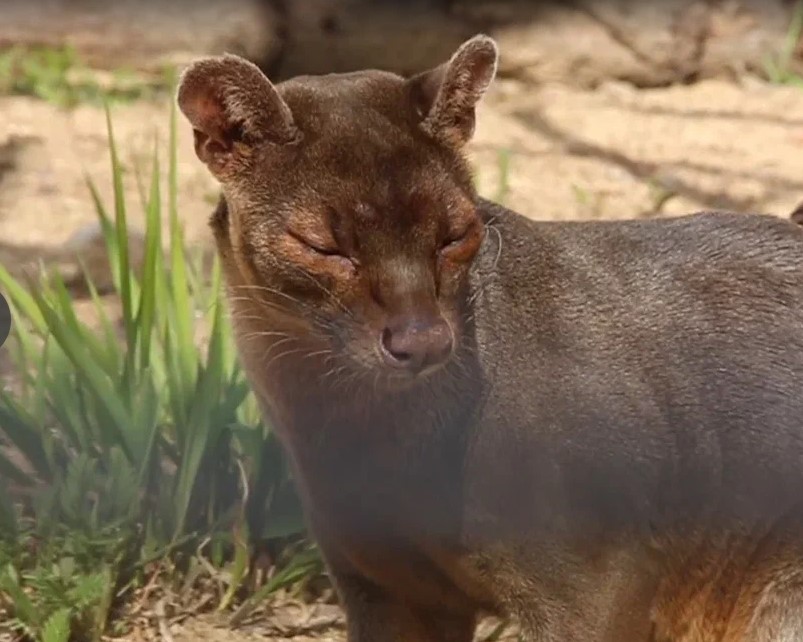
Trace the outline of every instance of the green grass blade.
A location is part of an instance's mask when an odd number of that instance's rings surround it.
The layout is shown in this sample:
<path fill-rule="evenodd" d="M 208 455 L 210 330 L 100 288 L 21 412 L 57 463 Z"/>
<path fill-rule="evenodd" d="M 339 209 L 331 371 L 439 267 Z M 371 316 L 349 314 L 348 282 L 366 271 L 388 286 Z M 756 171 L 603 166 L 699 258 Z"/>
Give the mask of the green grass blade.
<path fill-rule="evenodd" d="M 96 186 L 89 176 L 85 176 L 85 180 L 91 196 L 102 232 L 104 236 L 112 278 L 112 282 L 116 292 L 120 292 L 121 287 L 120 260 L 117 243 L 117 237 L 113 221 L 110 218 L 103 204 Z"/>
<path fill-rule="evenodd" d="M 170 151 L 168 173 L 168 195 L 171 263 L 170 269 L 172 308 L 175 316 L 172 320 L 174 347 L 177 352 L 177 368 L 180 378 L 180 386 L 184 394 L 189 394 L 192 382 L 196 376 L 198 364 L 194 341 L 192 317 L 194 307 L 190 298 L 186 266 L 187 262 L 182 229 L 178 217 L 177 122 L 175 101 L 172 102 L 170 116 L 169 147 Z"/>
<path fill-rule="evenodd" d="M 109 359 L 113 360 L 119 370 L 123 355 L 122 350 L 121 352 L 118 338 L 102 300 L 94 284 L 87 273 L 86 278 L 89 293 L 91 298 L 97 315 L 102 327 L 105 344 L 105 352 Z"/>
<path fill-rule="evenodd" d="M 10 304 L 16 307 L 19 311 L 34 327 L 37 333 L 41 336 L 47 335 L 47 326 L 33 297 L 10 274 L 1 264 L 0 266 L 0 285 L 2 285 L 8 296 Z"/>
<path fill-rule="evenodd" d="M 115 141 L 109 106 L 105 104 L 105 111 L 109 145 L 114 196 L 114 201 L 116 242 L 121 280 L 120 287 L 120 294 L 123 313 L 123 319 L 128 349 L 128 358 L 133 360 L 133 351 L 136 341 L 137 330 L 133 310 L 129 249 L 127 236 L 128 230 L 122 168 L 120 164 Z"/>
<path fill-rule="evenodd" d="M 0 542 L 16 542 L 19 536 L 19 525 L 17 521 L 17 516 L 15 508 L 11 498 L 7 492 L 2 492 L 0 495 Z M 4 458 L 0 452 L 0 463 Z M 0 476 L 5 473 L 0 469 Z"/>
<path fill-rule="evenodd" d="M 69 364 L 60 364 L 54 362 L 67 359 L 62 355 L 53 357 L 53 353 L 59 348 L 54 348 L 51 342 L 45 346 L 51 366 L 50 371 L 42 374 L 42 379 L 46 388 L 45 404 L 51 415 L 51 423 L 55 422 L 59 429 L 60 435 L 65 436 L 70 447 L 76 448 L 79 452 L 89 450 L 93 441 L 90 427 L 85 421 L 80 408 L 79 398 L 76 392 L 74 379 L 69 371 Z"/>
<path fill-rule="evenodd" d="M 67 324 L 70 331 L 89 353 L 88 357 L 109 375 L 115 375 L 117 371 L 117 364 L 113 356 L 108 354 L 103 343 L 95 332 L 89 331 L 87 327 L 80 322 L 76 314 L 74 306 L 69 293 L 63 282 L 60 278 L 54 278 L 52 282 L 55 296 L 55 302 L 58 306 L 56 313 L 63 323 Z"/>
<path fill-rule="evenodd" d="M 10 459 L 6 455 L 3 450 L 0 450 L 0 478 L 23 486 L 31 485 L 33 481 L 28 474 L 21 469 Z M 6 493 L 0 492 L 0 499 L 7 498 Z"/>
<path fill-rule="evenodd" d="M 10 444 L 20 452 L 43 479 L 49 481 L 52 475 L 51 463 L 44 447 L 44 440 L 40 429 L 35 423 L 27 412 L 4 391 L 0 391 L 0 430 Z"/>
<path fill-rule="evenodd" d="M 127 412 L 108 376 L 90 356 L 88 352 L 84 350 L 80 335 L 76 335 L 69 326 L 64 324 L 58 315 L 39 294 L 34 294 L 50 331 L 61 348 L 74 365 L 78 376 L 87 383 L 96 398 L 106 411 L 112 420 L 107 427 L 116 437 L 129 456 L 131 455 L 130 447 L 124 436 L 124 427 L 128 425 L 130 419 Z"/>
<path fill-rule="evenodd" d="M 289 586 L 310 575 L 321 570 L 322 566 L 321 560 L 317 551 L 305 551 L 296 555 L 289 564 L 277 573 L 263 586 L 248 598 L 231 618 L 230 625 L 236 626 L 258 605 L 266 600 L 270 595 L 283 588 Z"/>
<path fill-rule="evenodd" d="M 142 279 L 142 292 L 140 298 L 140 309 L 138 318 L 140 345 L 140 368 L 145 369 L 149 367 L 151 356 L 151 343 L 154 332 L 159 280 L 157 270 L 159 266 L 158 255 L 161 251 L 160 188 L 160 174 L 158 156 L 154 153 L 150 191 L 146 209 L 145 261 Z"/>
<path fill-rule="evenodd" d="M 41 642 L 69 642 L 70 634 L 71 608 L 64 607 L 51 614 L 46 621 L 42 629 Z"/>
<path fill-rule="evenodd" d="M 9 563 L 0 573 L 0 591 L 5 592 L 9 597 L 13 606 L 15 617 L 26 625 L 31 628 L 37 628 L 40 624 L 40 615 L 33 602 L 25 592 L 20 584 L 19 576 L 16 569 Z"/>
<path fill-rule="evenodd" d="M 151 380 L 147 380 L 144 386 L 139 405 L 141 419 L 138 423 L 141 427 L 143 437 L 139 460 L 138 479 L 138 488 L 144 488 L 147 484 L 147 478 L 157 463 L 159 453 L 156 445 L 159 434 L 159 414 L 160 410 L 158 394 Z"/>
<path fill-rule="evenodd" d="M 177 523 L 179 530 L 176 535 L 183 531 L 193 490 L 198 478 L 198 473 L 209 444 L 216 444 L 218 435 L 224 427 L 219 422 L 209 421 L 214 415 L 215 404 L 219 404 L 220 385 L 223 380 L 223 357 L 222 334 L 220 327 L 224 318 L 221 312 L 221 307 L 217 307 L 211 334 L 206 367 L 201 370 L 197 391 L 187 426 L 189 432 L 186 438 L 182 465 L 177 483 L 176 507 Z"/>
<path fill-rule="evenodd" d="M 803 31 L 803 0 L 798 0 L 794 8 L 790 25 L 785 37 L 781 55 L 781 67 L 791 76 L 788 72 Z"/>

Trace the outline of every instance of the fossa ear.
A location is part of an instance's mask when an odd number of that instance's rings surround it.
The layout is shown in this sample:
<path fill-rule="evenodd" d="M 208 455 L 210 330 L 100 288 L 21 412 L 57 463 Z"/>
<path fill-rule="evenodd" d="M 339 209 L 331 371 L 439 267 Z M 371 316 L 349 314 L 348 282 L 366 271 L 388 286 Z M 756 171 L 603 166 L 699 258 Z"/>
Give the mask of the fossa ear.
<path fill-rule="evenodd" d="M 193 127 L 196 153 L 216 177 L 223 180 L 245 164 L 256 146 L 267 144 L 279 146 L 289 144 L 300 138 L 300 133 L 294 123 L 291 111 L 272 83 L 256 65 L 238 56 L 226 54 L 220 56 L 204 58 L 193 63 L 182 72 L 177 93 L 178 107 Z"/>
<path fill-rule="evenodd" d="M 491 84 L 496 74 L 499 52 L 494 39 L 484 35 L 477 35 L 466 42 L 455 52 L 450 61 L 436 68 L 413 77 L 409 81 L 414 105 L 421 119 L 421 128 L 432 137 L 452 146 L 461 147 L 471 139 L 475 125 L 475 108 Z"/>

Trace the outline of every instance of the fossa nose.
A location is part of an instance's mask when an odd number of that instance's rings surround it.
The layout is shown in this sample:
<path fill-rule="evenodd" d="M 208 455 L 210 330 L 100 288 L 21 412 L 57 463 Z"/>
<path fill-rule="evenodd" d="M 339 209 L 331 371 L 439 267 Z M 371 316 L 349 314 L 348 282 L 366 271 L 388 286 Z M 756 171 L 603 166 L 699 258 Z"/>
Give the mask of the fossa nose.
<path fill-rule="evenodd" d="M 416 375 L 444 364 L 452 354 L 454 346 L 454 337 L 448 323 L 441 316 L 433 319 L 411 318 L 392 321 L 383 330 L 380 341 L 381 350 L 385 363 L 390 367 L 407 371 Z"/>

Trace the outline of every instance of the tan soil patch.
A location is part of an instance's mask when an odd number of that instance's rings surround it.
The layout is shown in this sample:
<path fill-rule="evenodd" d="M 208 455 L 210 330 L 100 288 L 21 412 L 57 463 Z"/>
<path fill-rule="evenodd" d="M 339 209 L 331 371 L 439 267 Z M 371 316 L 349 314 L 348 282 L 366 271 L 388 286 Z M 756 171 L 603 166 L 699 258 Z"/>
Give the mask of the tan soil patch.
<path fill-rule="evenodd" d="M 660 187 L 678 194 L 664 208 L 672 214 L 710 206 L 787 213 L 803 199 L 803 91 L 751 81 L 745 85 L 712 80 L 689 86 L 639 91 L 613 82 L 588 92 L 550 84 L 534 91 L 514 81 L 500 82 L 481 109 L 473 151 L 482 193 L 493 197 L 498 184 L 499 150 L 511 148 L 510 189 L 506 202 L 526 215 L 541 218 L 630 217 L 650 212 Z M 111 186 L 104 112 L 86 105 L 68 112 L 32 98 L 0 97 L 0 261 L 10 267 L 59 247 L 80 227 L 95 220 L 84 176 L 92 176 L 107 204 L 111 205 Z M 141 103 L 115 107 L 112 116 L 121 159 L 125 167 L 130 219 L 141 225 L 142 213 L 133 170 L 139 168 L 147 180 L 155 133 L 163 144 L 167 136 L 168 105 Z M 217 185 L 194 156 L 189 126 L 179 120 L 179 168 L 180 212 L 190 243 L 210 243 L 206 222 L 216 197 Z M 162 144 L 161 162 L 167 165 Z"/>
<path fill-rule="evenodd" d="M 739 84 L 712 80 L 693 85 L 642 91 L 611 82 L 590 93 L 555 85 L 524 93 L 517 84 L 500 86 L 479 117 L 476 152 L 484 192 L 493 192 L 498 146 L 511 147 L 509 206 L 531 216 L 550 219 L 623 218 L 655 214 L 655 205 L 664 191 L 676 194 L 665 203 L 662 212 L 676 215 L 698 209 L 721 208 L 787 215 L 803 198 L 803 90 L 752 81 Z"/>

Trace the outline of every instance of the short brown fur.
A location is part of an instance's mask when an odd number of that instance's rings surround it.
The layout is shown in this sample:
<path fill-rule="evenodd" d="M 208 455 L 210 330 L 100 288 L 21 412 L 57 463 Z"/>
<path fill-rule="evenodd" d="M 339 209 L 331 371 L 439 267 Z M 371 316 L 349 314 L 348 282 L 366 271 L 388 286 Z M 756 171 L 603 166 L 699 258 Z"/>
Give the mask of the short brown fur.
<path fill-rule="evenodd" d="M 803 640 L 803 533 L 800 508 L 803 488 L 803 229 L 779 218 L 711 212 L 659 221 L 538 223 L 477 197 L 463 153 L 474 129 L 475 107 L 495 75 L 498 50 L 491 39 L 478 35 L 438 69 L 407 79 L 379 71 L 295 79 L 273 86 L 257 68 L 236 56 L 205 59 L 187 68 L 179 88 L 178 103 L 194 129 L 198 156 L 221 182 L 224 195 L 211 221 L 224 269 L 240 355 L 268 422 L 277 430 L 295 471 L 311 530 L 320 545 L 347 614 L 350 641 L 468 642 L 481 613 L 513 614 L 532 640 L 620 642 L 758 642 Z"/>

